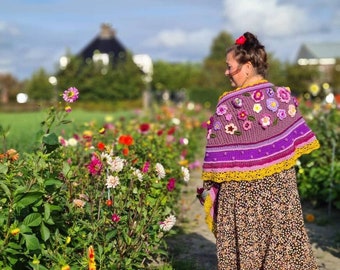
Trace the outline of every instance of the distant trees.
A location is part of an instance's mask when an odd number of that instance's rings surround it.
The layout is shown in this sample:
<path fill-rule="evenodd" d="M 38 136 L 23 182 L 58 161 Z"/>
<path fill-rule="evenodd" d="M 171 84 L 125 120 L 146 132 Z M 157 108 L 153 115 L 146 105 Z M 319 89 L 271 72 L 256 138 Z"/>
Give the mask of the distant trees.
<path fill-rule="evenodd" d="M 83 101 L 90 101 L 109 100 L 114 101 L 122 99 L 135 99 L 140 98 L 145 87 L 145 85 L 142 79 L 142 72 L 132 60 L 132 57 L 129 53 L 125 60 L 106 65 L 101 62 L 97 62 L 90 60 L 84 61 L 76 56 L 72 57 L 66 69 L 59 71 L 56 76 L 58 81 L 58 89 L 66 89 L 71 86 L 74 86 L 80 89 L 82 94 L 81 99 Z"/>
<path fill-rule="evenodd" d="M 0 74 L 0 103 L 4 104 L 16 100 L 16 96 L 21 90 L 22 92 L 23 83 L 18 81 L 13 75 L 9 74 Z"/>

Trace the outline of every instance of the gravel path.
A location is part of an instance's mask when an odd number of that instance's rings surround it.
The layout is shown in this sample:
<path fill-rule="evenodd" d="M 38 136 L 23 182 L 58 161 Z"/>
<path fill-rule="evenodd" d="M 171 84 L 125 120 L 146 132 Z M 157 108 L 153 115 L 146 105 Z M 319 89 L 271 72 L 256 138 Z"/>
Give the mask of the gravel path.
<path fill-rule="evenodd" d="M 180 200 L 181 212 L 177 224 L 183 232 L 169 240 L 169 245 L 174 263 L 178 262 L 181 266 L 174 269 L 184 269 L 188 270 L 192 269 L 199 270 L 212 270 L 217 269 L 216 251 L 215 244 L 215 239 L 212 233 L 208 229 L 205 223 L 203 209 L 199 202 L 195 199 L 197 187 L 201 186 L 200 171 L 193 171 L 190 182 L 183 190 L 181 201 Z M 340 270 L 340 210 L 335 213 L 334 209 L 330 219 L 325 211 L 312 209 L 304 206 L 304 213 L 312 213 L 316 218 L 315 222 L 311 223 L 306 223 L 307 230 L 311 240 L 314 253 L 318 263 L 320 270 Z M 185 264 L 188 266 L 183 266 Z"/>

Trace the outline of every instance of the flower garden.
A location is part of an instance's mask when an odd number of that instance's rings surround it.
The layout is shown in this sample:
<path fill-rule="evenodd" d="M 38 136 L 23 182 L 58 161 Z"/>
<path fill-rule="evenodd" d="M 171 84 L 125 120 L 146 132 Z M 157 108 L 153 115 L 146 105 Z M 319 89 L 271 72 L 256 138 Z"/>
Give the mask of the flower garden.
<path fill-rule="evenodd" d="M 56 107 L 52 107 L 41 126 L 39 148 L 32 153 L 18 153 L 12 148 L 1 154 L 0 177 L 0 204 L 1 208 L 0 227 L 1 232 L 0 247 L 0 269 L 142 269 L 150 267 L 156 260 L 168 257 L 165 237 L 175 232 L 173 227 L 176 223 L 177 205 L 181 187 L 190 181 L 190 170 L 195 169 L 194 145 L 199 136 L 191 138 L 191 134 L 201 134 L 200 120 L 195 117 L 195 109 L 185 112 L 186 108 L 174 110 L 169 107 L 162 107 L 154 114 L 156 118 L 135 115 L 130 119 L 121 119 L 115 122 L 110 119 L 103 120 L 103 123 L 93 123 L 81 126 L 71 134 L 56 134 L 53 129 L 69 123 L 68 117 L 72 110 L 72 103 L 77 101 L 79 91 L 75 88 L 70 88 L 63 93 L 63 101 Z"/>
<path fill-rule="evenodd" d="M 156 108 L 149 114 L 137 113 L 128 118 L 104 119 L 100 122 L 78 123 L 70 132 L 62 128 L 68 125 L 73 104 L 81 94 L 77 89 L 71 87 L 63 92 L 62 101 L 56 106 L 50 108 L 37 134 L 39 144 L 34 151 L 19 153 L 14 149 L 9 149 L 0 154 L 0 234 L 0 269 L 156 269 L 155 262 L 168 260 L 168 251 L 165 238 L 176 233 L 176 220 L 181 189 L 185 185 L 190 184 L 191 172 L 200 166 L 196 158 L 201 157 L 205 132 L 200 125 L 209 117 L 198 105 L 190 103 L 175 107 L 163 106 Z M 318 204 L 331 203 L 333 207 L 340 208 L 339 167 L 339 149 L 335 147 L 340 135 L 338 128 L 339 112 L 333 109 L 324 114 L 321 109 L 310 118 L 311 124 L 321 142 L 322 148 L 314 153 L 312 157 L 301 159 L 297 165 L 300 191 L 303 199 L 310 200 Z M 318 128 L 321 117 L 326 128 Z M 1 135 L 5 139 L 5 129 L 1 128 Z M 306 109 L 305 113 L 308 117 L 310 110 Z"/>

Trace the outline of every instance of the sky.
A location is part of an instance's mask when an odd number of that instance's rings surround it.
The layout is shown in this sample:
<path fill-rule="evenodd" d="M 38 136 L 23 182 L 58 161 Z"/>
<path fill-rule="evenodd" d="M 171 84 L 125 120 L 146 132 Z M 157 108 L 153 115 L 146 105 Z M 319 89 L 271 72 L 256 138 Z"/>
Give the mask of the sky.
<path fill-rule="evenodd" d="M 134 54 L 148 54 L 153 61 L 162 60 L 170 62 L 200 62 L 209 55 L 211 43 L 223 30 L 232 35 L 235 39 L 247 31 L 254 33 L 265 46 L 267 51 L 282 61 L 294 62 L 301 44 L 308 42 L 340 42 L 340 0 L 134 0 L 0 0 L 0 74 L 10 73 L 19 80 L 30 78 L 40 67 L 52 74 L 57 70 L 59 58 L 69 52 L 76 55 L 99 34 L 101 23 L 109 23 L 116 32 L 116 37 L 122 45 Z"/>

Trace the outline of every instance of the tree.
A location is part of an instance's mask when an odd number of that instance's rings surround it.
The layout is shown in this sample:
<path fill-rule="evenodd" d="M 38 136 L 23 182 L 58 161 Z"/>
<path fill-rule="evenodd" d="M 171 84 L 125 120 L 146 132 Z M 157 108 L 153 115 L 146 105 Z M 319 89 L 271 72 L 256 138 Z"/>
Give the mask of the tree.
<path fill-rule="evenodd" d="M 290 87 L 292 91 L 296 96 L 301 95 L 302 95 L 308 91 L 310 86 L 314 81 L 318 81 L 319 77 L 320 77 L 320 73 L 317 67 L 318 66 L 301 66 L 297 64 L 292 64 L 286 63 L 285 67 L 286 73 L 286 85 Z"/>
<path fill-rule="evenodd" d="M 157 61 L 154 63 L 153 74 L 152 87 L 154 90 L 161 91 L 168 90 L 173 91 L 177 91 L 184 88 L 188 88 L 195 84 L 197 79 L 201 71 L 201 66 L 197 64 L 189 63 L 170 63 L 163 61 Z"/>
<path fill-rule="evenodd" d="M 114 101 L 128 99 L 136 99 L 140 98 L 145 87 L 145 85 L 142 79 L 142 72 L 133 61 L 131 54 L 127 54 L 126 58 L 117 62 L 113 62 L 112 55 L 110 58 L 110 64 L 106 65 L 101 62 L 96 62 L 90 59 L 84 60 L 76 56 L 69 55 L 70 62 L 65 69 L 59 71 L 57 75 L 58 83 L 58 89 L 61 91 L 71 86 L 77 87 L 81 92 L 81 101 Z"/>
<path fill-rule="evenodd" d="M 30 80 L 27 81 L 26 86 L 27 92 L 30 100 L 39 101 L 50 101 L 56 98 L 56 93 L 54 87 L 50 82 L 49 84 L 49 79 L 50 75 L 42 68 L 41 68 L 35 72 L 32 76 Z"/>
<path fill-rule="evenodd" d="M 20 82 L 14 77 L 10 74 L 0 74 L 0 103 L 7 103 L 12 101 L 12 102 L 16 100 L 16 95 L 19 93 L 23 86 L 23 83 Z"/>
<path fill-rule="evenodd" d="M 232 36 L 226 32 L 223 31 L 214 39 L 210 48 L 210 54 L 204 59 L 203 66 L 203 74 L 201 81 L 201 85 L 210 89 L 217 89 L 222 92 L 230 88 L 230 84 L 228 79 L 224 75 L 225 70 L 226 68 L 226 64 L 225 60 L 226 56 L 226 49 L 230 47 L 235 42 Z"/>

